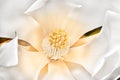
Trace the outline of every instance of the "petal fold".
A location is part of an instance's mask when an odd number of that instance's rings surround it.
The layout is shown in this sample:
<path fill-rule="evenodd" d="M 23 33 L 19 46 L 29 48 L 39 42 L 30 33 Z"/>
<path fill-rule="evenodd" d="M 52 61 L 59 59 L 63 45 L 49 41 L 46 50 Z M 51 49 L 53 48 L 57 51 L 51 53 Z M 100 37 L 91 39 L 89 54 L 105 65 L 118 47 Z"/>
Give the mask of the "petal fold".
<path fill-rule="evenodd" d="M 29 80 L 33 80 L 34 78 L 35 76 L 36 78 L 36 74 L 38 77 L 38 71 L 39 73 L 41 69 L 47 64 L 48 64 L 49 60 L 47 58 L 44 54 L 43 52 L 32 52 L 28 51 L 21 46 L 19 46 L 19 67 L 21 71 L 22 71 L 25 76 L 27 76 Z"/>
<path fill-rule="evenodd" d="M 68 68 L 66 64 L 62 61 L 54 61 L 48 64 L 48 72 L 47 75 L 41 80 L 75 80 Z"/>
<path fill-rule="evenodd" d="M 96 65 L 97 61 L 99 61 L 99 59 L 105 55 L 108 49 L 108 43 L 109 45 L 108 37 L 107 32 L 104 31 L 106 31 L 104 27 L 103 28 L 101 31 L 100 35 L 96 37 L 93 41 L 87 44 L 85 44 L 81 46 L 71 48 L 68 54 L 69 55 L 66 55 L 64 59 L 69 62 L 81 64 L 89 73 L 93 74 L 95 65 Z"/>
<path fill-rule="evenodd" d="M 73 63 L 67 62 L 66 63 L 67 65 L 72 74 L 75 78 L 75 80 L 94 80 L 90 74 L 90 73 L 85 70 L 81 65 Z"/>
<path fill-rule="evenodd" d="M 0 46 L 0 66 L 7 66 L 5 67 L 9 66 L 13 66 L 18 64 L 18 37 L 15 37 L 14 39 L 7 43 L 4 43 L 4 44 Z"/>
<path fill-rule="evenodd" d="M 103 64 L 99 70 L 94 76 L 95 79 L 103 79 L 107 76 L 111 74 L 109 73 L 112 73 L 115 68 L 119 63 L 119 53 L 117 52 L 118 50 L 118 48 L 114 48 L 114 49 L 107 53 L 109 54 L 105 55 L 104 59 Z M 98 64 L 98 66 L 99 66 L 99 65 Z"/>

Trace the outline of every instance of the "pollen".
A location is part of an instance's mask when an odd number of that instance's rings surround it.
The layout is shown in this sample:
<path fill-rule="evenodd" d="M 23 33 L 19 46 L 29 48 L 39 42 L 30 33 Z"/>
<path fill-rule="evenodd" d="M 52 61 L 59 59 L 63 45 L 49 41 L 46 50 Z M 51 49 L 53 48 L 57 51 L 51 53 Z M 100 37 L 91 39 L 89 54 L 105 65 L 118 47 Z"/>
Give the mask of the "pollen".
<path fill-rule="evenodd" d="M 68 37 L 67 33 L 63 30 L 59 29 L 55 31 L 53 31 L 53 32 L 49 34 L 49 41 L 50 45 L 54 47 L 55 48 L 57 49 L 55 50 L 59 50 L 65 48 L 67 44 Z"/>

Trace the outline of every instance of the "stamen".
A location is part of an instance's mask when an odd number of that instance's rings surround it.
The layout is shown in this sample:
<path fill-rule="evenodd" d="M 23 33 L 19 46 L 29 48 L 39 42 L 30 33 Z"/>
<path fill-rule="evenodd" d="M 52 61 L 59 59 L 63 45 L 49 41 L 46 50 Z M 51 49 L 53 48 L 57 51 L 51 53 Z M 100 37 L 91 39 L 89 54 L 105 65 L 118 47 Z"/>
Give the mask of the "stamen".
<path fill-rule="evenodd" d="M 55 60 L 59 59 L 63 59 L 63 58 L 68 52 L 70 47 L 68 35 L 64 30 L 58 29 L 58 30 L 51 32 L 43 41 L 43 45 L 42 43 L 43 47 L 43 48 L 45 51 L 46 56 L 50 59 Z"/>
<path fill-rule="evenodd" d="M 58 30 L 53 32 L 49 35 L 49 39 L 50 45 L 51 45 L 57 49 L 58 50 L 66 47 L 67 43 L 67 33 L 64 31 L 60 29 Z"/>

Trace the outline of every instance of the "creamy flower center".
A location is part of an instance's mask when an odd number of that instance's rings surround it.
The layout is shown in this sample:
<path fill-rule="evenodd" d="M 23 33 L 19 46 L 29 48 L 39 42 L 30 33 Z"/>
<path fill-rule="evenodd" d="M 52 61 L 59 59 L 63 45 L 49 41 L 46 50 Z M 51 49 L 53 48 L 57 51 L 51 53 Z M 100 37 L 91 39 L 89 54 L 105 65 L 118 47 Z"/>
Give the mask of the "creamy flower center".
<path fill-rule="evenodd" d="M 67 39 L 68 36 L 66 32 L 60 29 L 58 30 L 53 32 L 49 35 L 49 39 L 50 45 L 51 45 L 57 49 L 58 50 L 59 50 L 66 47 L 68 38 Z"/>
<path fill-rule="evenodd" d="M 58 29 L 54 31 L 49 34 L 43 41 L 43 48 L 47 57 L 51 59 L 55 59 L 54 60 L 63 58 L 63 56 L 65 56 L 68 52 L 70 46 L 69 45 L 69 39 L 68 35 L 65 31 L 61 29 Z"/>

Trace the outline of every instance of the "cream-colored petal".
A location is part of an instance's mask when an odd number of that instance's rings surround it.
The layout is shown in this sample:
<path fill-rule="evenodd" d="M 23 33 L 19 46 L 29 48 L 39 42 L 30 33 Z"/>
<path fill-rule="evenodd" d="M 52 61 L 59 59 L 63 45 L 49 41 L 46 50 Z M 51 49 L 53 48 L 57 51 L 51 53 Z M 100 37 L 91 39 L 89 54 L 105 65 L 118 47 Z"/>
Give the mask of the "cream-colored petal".
<path fill-rule="evenodd" d="M 75 3 L 76 1 L 75 2 L 73 1 L 63 0 L 57 1 L 59 0 L 44 0 L 43 3 L 40 4 L 39 9 L 37 5 L 38 5 L 40 1 L 38 0 L 35 4 L 28 9 L 28 13 L 27 14 L 31 15 L 40 25 L 43 29 L 45 34 L 49 34 L 50 32 L 56 30 L 54 29 L 58 29 L 61 28 L 67 32 L 70 37 L 70 43 L 71 45 L 77 41 L 84 33 L 102 25 L 101 23 L 101 25 L 97 25 L 97 23 L 94 23 L 94 25 L 90 25 L 89 23 L 84 21 L 83 19 L 85 18 L 88 19 L 87 17 L 83 17 L 82 13 L 81 15 L 82 10 L 82 6 L 81 8 L 80 4 Z M 73 4 L 75 5 L 77 6 L 73 6 Z M 35 10 L 31 10 L 33 9 L 35 8 Z M 36 8 L 35 6 L 36 4 Z M 37 11 L 36 9 L 37 7 Z"/>
<path fill-rule="evenodd" d="M 70 47 L 75 47 L 79 46 L 90 43 L 91 42 L 98 36 L 99 36 L 99 34 L 95 34 L 97 35 L 94 35 L 86 37 L 81 38 Z"/>
<path fill-rule="evenodd" d="M 24 19 L 24 21 L 22 18 L 23 22 L 22 20 L 23 23 L 18 25 L 20 26 L 17 30 L 17 34 L 18 32 L 19 39 L 21 39 L 29 43 L 30 44 L 36 49 L 40 51 L 42 50 L 41 44 L 44 36 L 43 32 L 38 23 L 35 22 L 32 18 L 28 17 L 28 19 Z"/>
<path fill-rule="evenodd" d="M 103 28 L 100 35 L 94 40 L 90 43 L 77 47 L 75 47 L 71 48 L 68 54 L 68 55 L 65 56 L 65 60 L 69 62 L 77 63 L 82 65 L 86 70 L 92 74 L 93 74 L 94 69 L 95 65 L 100 58 L 104 55 L 105 55 L 106 52 L 108 47 L 108 39 L 107 34 L 105 37 L 105 33 L 107 32 L 104 32 L 104 28 Z"/>
<path fill-rule="evenodd" d="M 42 79 L 40 80 L 75 80 L 75 79 L 72 75 L 67 66 L 63 61 L 52 61 L 52 62 L 48 64 L 48 72 L 46 76 Z"/>
<path fill-rule="evenodd" d="M 67 62 L 66 63 L 68 67 L 75 79 L 76 80 L 94 80 L 90 74 L 90 73 L 85 70 L 81 65 L 73 63 Z"/>
<path fill-rule="evenodd" d="M 17 50 L 18 46 L 18 37 L 15 37 L 14 39 L 7 43 L 3 43 L 0 47 L 0 66 L 5 66 L 5 67 L 17 65 L 18 63 L 18 51 L 17 53 L 18 49 Z"/>
<path fill-rule="evenodd" d="M 16 33 L 18 33 L 16 35 L 18 35 L 18 38 L 27 42 L 31 45 L 33 45 L 31 46 L 38 50 L 41 50 L 41 44 L 44 34 L 43 34 L 41 29 L 39 25 L 32 17 L 28 16 L 24 16 L 26 15 L 23 16 L 20 18 L 15 22 L 14 21 L 14 26 L 16 26 L 16 28 L 14 28 L 14 31 L 12 31 L 7 28 L 4 28 L 7 30 L 5 31 L 2 29 L 0 29 L 0 36 L 2 37 L 11 38 L 15 36 L 15 32 Z M 1 26 L 0 28 L 2 28 Z"/>
<path fill-rule="evenodd" d="M 36 76 L 35 80 L 42 80 L 47 76 L 48 70 L 48 65 L 46 65 L 46 66 L 42 68 L 38 74 L 38 76 Z"/>
<path fill-rule="evenodd" d="M 37 72 L 38 74 L 38 70 L 42 69 L 47 63 L 48 65 L 49 60 L 47 58 L 44 54 L 43 52 L 32 52 L 28 51 L 23 48 L 21 47 L 23 46 L 19 46 L 19 67 L 25 76 L 27 76 L 29 80 L 33 80 L 34 78 L 34 76 L 35 78 L 37 74 L 38 76 Z"/>
<path fill-rule="evenodd" d="M 18 22 L 22 24 L 22 22 L 18 19 L 21 19 L 24 15 L 24 11 L 36 0 L 13 0 L 12 2 L 9 0 L 1 0 L 0 3 L 0 36 L 3 35 L 1 36 L 6 36 L 6 35 L 10 37 L 11 36 L 15 37 L 14 36 L 14 33 L 19 25 L 17 25 Z"/>

